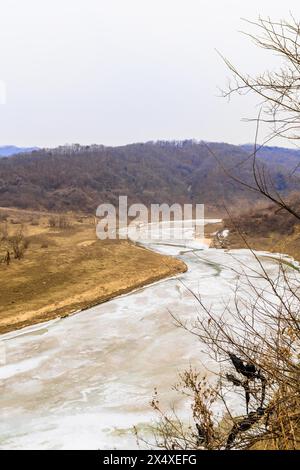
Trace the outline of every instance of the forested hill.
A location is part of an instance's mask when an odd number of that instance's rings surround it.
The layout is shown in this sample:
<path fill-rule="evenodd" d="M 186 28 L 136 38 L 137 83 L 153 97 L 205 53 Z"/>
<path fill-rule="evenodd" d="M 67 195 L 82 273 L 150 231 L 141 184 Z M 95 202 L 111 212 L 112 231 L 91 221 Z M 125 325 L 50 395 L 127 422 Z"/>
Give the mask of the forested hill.
<path fill-rule="evenodd" d="M 118 195 L 127 195 L 130 203 L 139 202 L 146 204 L 183 202 L 204 203 L 211 214 L 222 212 L 224 203 L 230 207 L 247 208 L 258 198 L 257 194 L 248 190 L 233 181 L 227 174 L 233 175 L 247 182 L 252 182 L 252 164 L 249 156 L 250 148 L 226 144 L 189 141 L 179 142 L 155 142 L 132 144 L 118 147 L 92 146 L 82 146 L 76 145 L 40 150 L 0 159 L 0 206 L 12 206 L 23 208 L 44 209 L 58 211 L 69 210 L 94 212 L 98 204 L 105 202 L 117 203 Z M 267 156 L 260 157 L 266 167 L 266 173 L 271 175 L 275 188 L 284 194 L 298 189 L 297 168 L 291 173 L 299 156 L 296 151 L 290 158 L 284 158 L 284 153 L 277 150 L 274 159 L 270 157 L 271 149 Z"/>

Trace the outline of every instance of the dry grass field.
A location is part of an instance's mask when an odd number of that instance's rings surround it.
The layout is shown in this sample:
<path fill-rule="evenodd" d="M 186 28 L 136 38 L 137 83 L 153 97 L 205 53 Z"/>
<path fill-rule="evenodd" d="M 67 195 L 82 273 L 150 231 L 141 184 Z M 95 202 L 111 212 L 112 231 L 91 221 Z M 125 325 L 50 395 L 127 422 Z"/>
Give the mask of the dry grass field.
<path fill-rule="evenodd" d="M 0 208 L 0 334 L 60 316 L 65 316 L 105 301 L 111 298 L 168 276 L 177 274 L 186 270 L 185 264 L 171 257 L 159 255 L 124 240 L 109 240 L 101 241 L 96 238 L 94 218 L 69 214 L 64 216 L 61 223 L 61 216 L 50 213 Z M 13 239 L 20 233 L 25 246 L 21 259 L 15 259 L 9 240 Z M 11 253 L 7 263 L 7 251 Z"/>
<path fill-rule="evenodd" d="M 300 227 L 296 227 L 293 234 L 286 235 L 282 235 L 271 231 L 268 235 L 264 236 L 257 235 L 252 236 L 248 236 L 244 235 L 247 242 L 246 244 L 238 233 L 231 233 L 228 238 L 229 248 L 246 248 L 249 246 L 254 250 L 258 250 L 268 251 L 272 253 L 279 253 L 286 254 L 294 258 L 295 260 L 300 261 Z"/>
<path fill-rule="evenodd" d="M 223 228 L 229 228 L 228 247 L 233 248 L 243 248 L 249 246 L 255 250 L 263 250 L 275 253 L 280 253 L 287 254 L 299 261 L 300 259 L 300 225 L 295 217 L 285 211 L 280 211 L 272 205 L 260 208 L 255 208 L 249 212 L 231 219 L 224 219 Z M 297 210 L 299 197 L 298 196 L 293 200 L 291 198 L 291 207 Z"/>

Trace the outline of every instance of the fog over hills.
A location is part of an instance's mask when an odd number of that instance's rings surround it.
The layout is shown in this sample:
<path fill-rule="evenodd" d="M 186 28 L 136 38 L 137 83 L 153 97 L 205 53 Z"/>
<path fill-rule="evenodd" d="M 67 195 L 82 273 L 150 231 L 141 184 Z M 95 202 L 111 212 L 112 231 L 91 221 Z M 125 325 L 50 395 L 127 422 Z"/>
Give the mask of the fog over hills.
<path fill-rule="evenodd" d="M 109 202 L 117 205 L 119 195 L 127 195 L 130 203 L 141 202 L 147 205 L 154 203 L 204 203 L 208 211 L 215 214 L 224 212 L 224 204 L 230 208 L 247 209 L 260 199 L 258 195 L 235 182 L 230 175 L 248 183 L 253 182 L 251 153 L 252 145 L 238 146 L 222 143 L 210 143 L 187 140 L 185 141 L 164 141 L 139 143 L 116 147 L 108 147 L 100 145 L 83 146 L 77 145 L 63 146 L 53 149 L 39 149 L 29 153 L 23 153 L 0 161 L 0 206 L 12 206 L 23 208 L 43 209 L 59 211 L 70 210 L 94 212 L 99 204 Z M 297 189 L 300 157 L 300 151 L 273 147 L 266 147 L 258 153 L 259 164 L 264 167 L 265 174 L 273 183 L 274 189 L 285 195 Z"/>

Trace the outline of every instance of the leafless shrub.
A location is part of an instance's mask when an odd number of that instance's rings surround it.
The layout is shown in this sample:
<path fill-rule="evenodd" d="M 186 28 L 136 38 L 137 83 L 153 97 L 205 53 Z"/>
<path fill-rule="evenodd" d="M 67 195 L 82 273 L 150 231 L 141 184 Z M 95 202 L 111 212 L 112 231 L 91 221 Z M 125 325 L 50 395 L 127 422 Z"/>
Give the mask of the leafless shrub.
<path fill-rule="evenodd" d="M 13 252 L 14 256 L 15 259 L 19 259 L 19 260 L 23 258 L 25 251 L 28 247 L 29 243 L 28 239 L 24 236 L 23 228 L 21 227 L 16 233 L 8 238 L 8 242 Z"/>
<path fill-rule="evenodd" d="M 158 423 L 153 431 L 154 446 L 166 449 L 200 449 L 204 450 L 264 448 L 283 449 L 300 449 L 300 373 L 299 354 L 300 332 L 299 272 L 297 266 L 278 261 L 277 276 L 270 276 L 260 259 L 253 253 L 259 267 L 255 270 L 246 268 L 238 272 L 239 280 L 232 294 L 232 299 L 221 314 L 205 303 L 201 296 L 189 291 L 200 308 L 199 314 L 195 321 L 187 323 L 179 318 L 173 317 L 178 326 L 197 336 L 206 352 L 221 367 L 216 372 L 216 378 L 210 382 L 197 371 L 190 369 L 180 375 L 180 383 L 174 387 L 190 404 L 191 413 L 189 419 L 180 417 L 176 409 L 167 412 L 162 410 L 157 393 L 152 402 L 152 407 L 159 417 Z M 146 441 L 141 436 L 137 436 L 141 443 Z"/>
<path fill-rule="evenodd" d="M 60 215 L 58 216 L 51 216 L 48 221 L 49 227 L 53 228 L 57 228 L 65 230 L 65 229 L 69 229 L 71 227 L 71 223 L 69 219 L 66 215 Z"/>
<path fill-rule="evenodd" d="M 197 373 L 197 371 L 191 368 L 180 375 L 179 383 L 174 386 L 174 389 L 190 402 L 193 422 L 193 425 L 186 424 L 178 415 L 175 409 L 168 411 L 163 411 L 161 407 L 157 390 L 155 391 L 151 406 L 154 411 L 158 416 L 158 420 L 155 426 L 152 427 L 152 431 L 154 442 L 150 443 L 145 440 L 140 434 L 136 428 L 133 429 L 139 443 L 142 442 L 147 445 L 154 445 L 159 448 L 170 450 L 200 449 L 205 448 L 212 450 L 221 448 L 222 442 L 224 438 L 221 428 L 217 428 L 213 419 L 212 407 L 218 395 L 218 387 L 213 387 L 207 382 L 206 378 Z"/>

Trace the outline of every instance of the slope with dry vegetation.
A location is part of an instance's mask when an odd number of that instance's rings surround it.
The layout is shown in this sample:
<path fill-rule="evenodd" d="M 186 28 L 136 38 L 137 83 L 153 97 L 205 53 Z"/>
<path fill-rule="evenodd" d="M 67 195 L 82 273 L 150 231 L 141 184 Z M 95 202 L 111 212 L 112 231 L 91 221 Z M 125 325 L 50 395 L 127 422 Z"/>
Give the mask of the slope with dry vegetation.
<path fill-rule="evenodd" d="M 113 297 L 158 280 L 185 271 L 185 264 L 173 258 L 160 255 L 134 245 L 126 240 L 109 240 L 101 241 L 96 238 L 94 218 L 72 214 L 62 215 L 43 212 L 1 209 L 0 229 L 0 334 L 12 330 L 60 316 L 64 316 L 108 300 Z M 11 240 L 21 233 L 26 249 L 21 257 L 15 257 Z M 10 252 L 10 259 L 7 263 L 7 252 Z"/>
<path fill-rule="evenodd" d="M 220 232 L 227 229 L 229 230 L 228 236 L 224 242 L 224 247 L 229 248 L 246 248 L 251 247 L 252 249 L 269 251 L 275 253 L 284 253 L 289 255 L 300 262 L 300 221 L 291 214 L 273 204 L 268 204 L 253 209 L 237 216 L 228 217 L 224 219 Z M 287 200 L 288 204 L 296 211 L 300 204 L 299 196 L 295 196 Z"/>
<path fill-rule="evenodd" d="M 232 174 L 250 184 L 253 183 L 252 165 L 249 156 L 250 151 L 239 146 L 217 143 L 196 142 L 189 140 L 181 142 L 154 142 L 134 144 L 118 147 L 90 146 L 73 146 L 37 151 L 0 160 L 0 205 L 28 209 L 58 211 L 79 210 L 95 214 L 97 206 L 102 203 L 111 203 L 117 205 L 119 195 L 127 195 L 130 203 L 143 203 L 147 205 L 154 203 L 198 203 L 205 204 L 207 214 L 214 215 L 224 214 L 224 203 L 232 208 L 250 208 L 253 203 L 260 199 L 260 194 L 249 191 L 231 179 Z M 296 174 L 290 175 L 295 161 L 300 161 L 300 154 L 295 150 L 284 163 L 275 152 L 275 160 L 262 158 L 262 162 L 273 177 L 274 186 L 281 194 L 285 194 L 296 188 Z"/>

